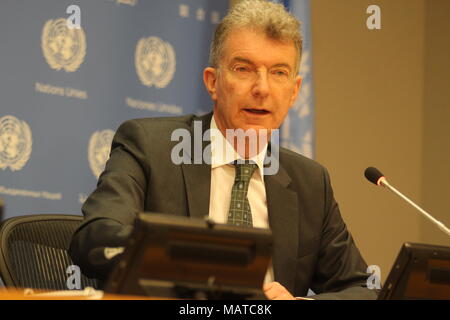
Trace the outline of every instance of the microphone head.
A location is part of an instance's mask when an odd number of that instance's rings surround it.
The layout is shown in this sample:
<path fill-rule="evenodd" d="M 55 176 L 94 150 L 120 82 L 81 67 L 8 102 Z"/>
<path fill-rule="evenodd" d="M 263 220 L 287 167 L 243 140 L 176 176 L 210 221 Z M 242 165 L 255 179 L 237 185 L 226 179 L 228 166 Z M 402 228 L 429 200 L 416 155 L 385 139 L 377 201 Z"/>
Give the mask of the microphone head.
<path fill-rule="evenodd" d="M 367 179 L 371 182 L 377 185 L 381 185 L 379 182 L 381 178 L 385 177 L 384 176 L 377 168 L 373 167 L 369 167 L 365 170 L 364 174 Z"/>

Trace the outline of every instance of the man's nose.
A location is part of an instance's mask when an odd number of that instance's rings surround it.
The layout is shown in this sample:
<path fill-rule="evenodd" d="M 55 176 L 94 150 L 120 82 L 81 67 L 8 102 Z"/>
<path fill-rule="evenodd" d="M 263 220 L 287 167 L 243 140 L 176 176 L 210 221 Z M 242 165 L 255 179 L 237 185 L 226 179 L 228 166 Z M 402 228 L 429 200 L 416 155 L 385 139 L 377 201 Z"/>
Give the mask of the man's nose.
<path fill-rule="evenodd" d="M 267 71 L 260 71 L 256 73 L 256 78 L 253 87 L 253 94 L 257 96 L 264 97 L 268 96 L 270 88 L 270 84 L 269 84 Z"/>

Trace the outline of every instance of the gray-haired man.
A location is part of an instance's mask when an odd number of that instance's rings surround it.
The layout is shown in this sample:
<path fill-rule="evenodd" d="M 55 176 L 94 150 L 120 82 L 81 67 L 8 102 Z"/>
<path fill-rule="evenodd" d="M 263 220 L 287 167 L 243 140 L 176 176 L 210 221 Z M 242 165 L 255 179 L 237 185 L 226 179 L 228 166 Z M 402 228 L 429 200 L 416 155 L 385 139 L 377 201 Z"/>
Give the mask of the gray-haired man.
<path fill-rule="evenodd" d="M 101 246 L 116 246 L 124 243 L 138 211 L 149 211 L 195 217 L 207 215 L 218 223 L 233 223 L 262 228 L 270 228 L 274 236 L 273 270 L 264 286 L 266 296 L 270 299 L 291 299 L 306 295 L 309 288 L 319 295 L 314 298 L 376 298 L 375 292 L 366 289 L 367 267 L 343 221 L 333 194 L 327 170 L 317 163 L 282 147 L 279 151 L 279 167 L 276 174 L 264 175 L 264 161 L 269 145 L 267 141 L 273 131 L 279 128 L 296 98 L 301 86 L 301 79 L 298 75 L 302 47 L 298 20 L 279 5 L 264 1 L 241 1 L 232 9 L 217 28 L 210 53 L 210 66 L 204 70 L 204 82 L 214 104 L 213 113 L 202 117 L 189 116 L 173 118 L 127 120 L 118 130 L 114 139 L 110 158 L 95 190 L 83 206 L 85 220 L 74 236 L 71 247 L 72 257 L 85 273 L 104 279 L 112 265 L 95 265 L 87 257 L 88 250 Z M 211 140 L 211 163 L 177 165 L 170 159 L 174 144 L 170 138 L 173 131 L 182 128 L 193 132 L 193 122 L 201 121 L 203 130 L 215 129 L 222 134 Z M 239 148 L 237 138 L 227 138 L 227 130 L 238 130 L 268 133 L 256 149 Z M 252 167 L 240 167 L 229 163 L 241 159 L 253 160 Z M 245 186 L 244 200 L 235 199 L 241 186 Z M 242 206 L 241 216 L 237 216 L 233 206 Z M 247 180 L 236 183 L 242 177 L 247 176 Z M 223 149 L 216 146 L 223 146 L 227 157 L 223 157 Z"/>

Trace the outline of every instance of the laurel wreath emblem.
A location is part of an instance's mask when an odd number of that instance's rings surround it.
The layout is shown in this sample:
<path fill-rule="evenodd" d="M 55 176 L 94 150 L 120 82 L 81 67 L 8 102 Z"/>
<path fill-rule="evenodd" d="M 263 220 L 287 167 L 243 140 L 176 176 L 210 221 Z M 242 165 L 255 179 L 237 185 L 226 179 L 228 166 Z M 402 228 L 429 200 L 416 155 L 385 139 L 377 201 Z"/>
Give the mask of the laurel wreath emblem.
<path fill-rule="evenodd" d="M 167 86 L 172 79 L 176 69 L 176 55 L 174 50 L 170 43 L 164 41 L 157 37 L 149 37 L 147 38 L 141 38 L 138 42 L 135 53 L 135 65 L 137 74 L 142 84 L 149 87 L 154 86 L 158 88 L 163 88 Z"/>
<path fill-rule="evenodd" d="M 107 129 L 101 131 L 97 131 L 93 133 L 89 141 L 88 150 L 88 159 L 91 170 L 95 177 L 98 178 L 105 167 L 106 161 L 108 160 L 112 141 L 114 135 L 114 131 Z"/>
<path fill-rule="evenodd" d="M 10 115 L 0 118 L 0 169 L 4 170 L 8 167 L 13 171 L 17 171 L 23 168 L 23 167 L 29 159 L 32 151 L 32 135 L 30 127 L 25 121 L 21 121 L 15 117 Z"/>
<path fill-rule="evenodd" d="M 81 64 L 84 60 L 86 53 L 86 37 L 82 28 L 76 29 L 78 28 L 70 29 L 67 25 L 67 20 L 63 18 L 52 20 L 48 20 L 44 26 L 41 38 L 41 47 L 45 58 L 47 62 L 52 69 L 59 70 L 63 69 L 67 72 L 72 72 L 78 69 Z"/>

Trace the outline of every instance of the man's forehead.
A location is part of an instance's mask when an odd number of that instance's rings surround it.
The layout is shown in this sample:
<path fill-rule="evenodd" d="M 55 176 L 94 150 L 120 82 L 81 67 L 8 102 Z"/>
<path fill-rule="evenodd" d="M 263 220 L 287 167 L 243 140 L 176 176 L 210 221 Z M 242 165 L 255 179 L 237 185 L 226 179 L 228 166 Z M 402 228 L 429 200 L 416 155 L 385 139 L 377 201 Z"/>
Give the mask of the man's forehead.
<path fill-rule="evenodd" d="M 225 44 L 237 38 L 246 38 L 250 39 L 255 38 L 264 39 L 269 41 L 273 41 L 275 43 L 279 43 L 287 46 L 291 46 L 295 47 L 293 39 L 285 39 L 271 36 L 270 34 L 263 29 L 252 27 L 241 27 L 239 28 L 233 28 L 229 31 L 224 40 Z"/>
<path fill-rule="evenodd" d="M 288 41 L 284 41 L 270 37 L 262 30 L 248 29 L 235 29 L 230 32 L 224 42 L 222 61 L 228 63 L 235 61 L 240 62 L 255 63 L 259 60 L 265 60 L 270 61 L 272 64 L 287 65 L 293 69 L 296 58 L 296 51 L 294 42 L 292 40 Z"/>
<path fill-rule="evenodd" d="M 256 65 L 257 63 L 257 61 L 253 61 L 251 58 L 247 58 L 243 56 L 232 56 L 229 62 L 229 63 L 233 64 L 234 63 L 242 63 L 252 65 Z M 271 67 L 281 67 L 291 69 L 293 68 L 293 65 L 287 61 L 281 60 L 274 60 L 276 61 L 272 63 Z"/>

